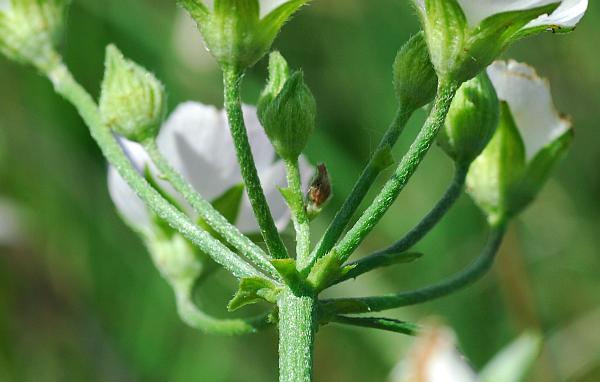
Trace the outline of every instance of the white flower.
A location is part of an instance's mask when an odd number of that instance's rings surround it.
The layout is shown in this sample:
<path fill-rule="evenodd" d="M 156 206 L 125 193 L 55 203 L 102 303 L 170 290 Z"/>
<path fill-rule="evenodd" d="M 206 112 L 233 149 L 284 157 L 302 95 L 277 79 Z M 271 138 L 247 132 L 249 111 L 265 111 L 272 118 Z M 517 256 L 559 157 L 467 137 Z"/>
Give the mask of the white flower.
<path fill-rule="evenodd" d="M 557 0 L 457 0 L 461 7 L 467 19 L 468 24 L 473 27 L 478 25 L 487 18 L 496 14 L 507 12 L 531 9 L 558 2 Z M 560 5 L 551 15 L 544 15 L 533 21 L 528 24 L 525 29 L 538 26 L 558 26 L 566 28 L 573 28 L 580 20 L 587 9 L 588 4 L 588 0 L 562 0 Z M 425 5 L 425 0 L 417 0 L 417 4 L 424 9 Z"/>
<path fill-rule="evenodd" d="M 533 67 L 513 61 L 496 61 L 486 70 L 496 90 L 499 99 L 508 103 L 510 110 L 523 141 L 525 147 L 527 160 L 531 160 L 540 150 L 566 133 L 571 127 L 571 122 L 560 115 L 554 106 L 548 81 L 539 77 Z"/>
<path fill-rule="evenodd" d="M 425 328 L 412 347 L 407 357 L 394 368 L 390 382 L 514 382 L 523 380 L 541 350 L 542 339 L 539 334 L 532 332 L 526 332 L 503 349 L 485 366 L 479 375 L 474 371 L 456 347 L 456 336 L 451 329 L 439 326 L 431 326 Z"/>
<path fill-rule="evenodd" d="M 398 364 L 392 375 L 392 382 L 476 382 L 478 378 L 456 347 L 456 338 L 454 333 L 449 329 L 441 327 L 432 327 L 425 331 L 416 341 L 406 359 Z"/>
<path fill-rule="evenodd" d="M 206 200 L 213 201 L 231 188 L 243 183 L 225 113 L 213 107 L 193 102 L 187 102 L 178 106 L 163 126 L 157 140 L 158 147 L 167 159 Z M 290 222 L 290 212 L 277 188 L 286 186 L 285 167 L 282 161 L 275 161 L 275 152 L 258 120 L 255 107 L 244 106 L 243 110 L 249 137 L 257 168 L 268 202 L 279 230 L 283 230 Z M 113 201 L 127 223 L 138 231 L 147 232 L 151 225 L 150 215 L 142 202 L 133 192 L 113 167 L 110 167 L 108 177 L 109 190 Z M 141 145 L 121 138 L 122 146 L 140 173 L 148 166 L 161 187 L 177 200 L 185 209 L 189 215 L 194 216 L 193 212 L 168 184 L 161 180 Z M 244 197 L 236 223 L 241 232 L 250 233 L 259 231 L 248 197 Z M 301 157 L 300 164 L 304 183 L 308 182 L 313 172 L 312 168 L 305 159 Z"/>

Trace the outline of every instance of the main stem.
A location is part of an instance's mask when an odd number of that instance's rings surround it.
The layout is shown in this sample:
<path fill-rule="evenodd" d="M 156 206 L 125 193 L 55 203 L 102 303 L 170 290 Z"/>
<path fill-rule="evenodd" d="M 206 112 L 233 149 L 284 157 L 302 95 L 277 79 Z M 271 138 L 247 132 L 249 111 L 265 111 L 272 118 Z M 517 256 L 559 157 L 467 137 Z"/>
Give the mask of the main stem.
<path fill-rule="evenodd" d="M 296 295 L 289 289 L 282 293 L 278 304 L 279 310 L 279 356 L 280 382 L 312 382 L 314 347 L 316 329 L 316 304 L 315 299 L 311 294 L 301 295 Z"/>
<path fill-rule="evenodd" d="M 259 178 L 247 133 L 242 111 L 240 89 L 243 75 L 237 69 L 225 67 L 223 71 L 224 79 L 224 101 L 233 140 L 242 176 L 252 207 L 260 228 L 262 236 L 272 257 L 280 259 L 288 257 L 286 248 L 278 232 L 269 207 Z"/>

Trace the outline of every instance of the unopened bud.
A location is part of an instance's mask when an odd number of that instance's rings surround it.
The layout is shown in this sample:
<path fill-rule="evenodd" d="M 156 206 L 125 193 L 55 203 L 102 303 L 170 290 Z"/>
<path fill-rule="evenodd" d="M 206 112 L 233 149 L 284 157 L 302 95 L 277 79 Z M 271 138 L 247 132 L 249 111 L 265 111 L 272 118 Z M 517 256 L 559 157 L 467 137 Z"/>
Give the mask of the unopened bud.
<path fill-rule="evenodd" d="M 65 16 L 69 1 L 65 0 L 1 0 L 0 5 L 0 52 L 10 59 L 24 64 L 33 65 L 41 70 L 46 70 L 52 65 L 56 55 L 54 50 L 63 29 Z"/>
<path fill-rule="evenodd" d="M 293 160 L 297 159 L 304 149 L 315 127 L 316 109 L 316 103 L 312 93 L 304 81 L 302 72 L 296 71 L 288 77 L 285 73 L 287 66 L 279 54 L 273 54 L 270 61 L 270 79 L 258 103 L 258 115 L 261 122 L 278 155 L 285 159 Z"/>
<path fill-rule="evenodd" d="M 109 44 L 106 54 L 105 71 L 99 105 L 103 121 L 111 129 L 130 140 L 140 142 L 155 137 L 159 130 L 166 111 L 165 94 L 163 85 L 154 75 L 142 67 L 127 59 L 123 55 L 115 46 Z"/>
<path fill-rule="evenodd" d="M 499 113 L 499 101 L 495 89 L 486 73 L 484 72 L 461 86 L 453 101 L 447 117 L 445 127 L 439 136 L 438 142 L 448 155 L 461 164 L 469 164 L 482 152 L 492 138 L 498 125 Z"/>
<path fill-rule="evenodd" d="M 406 107 L 416 109 L 422 107 L 432 101 L 436 94 L 437 86 L 437 76 L 430 59 L 427 45 L 422 31 L 412 37 L 400 50 L 397 55 L 393 66 L 394 84 L 397 96 L 400 102 Z"/>

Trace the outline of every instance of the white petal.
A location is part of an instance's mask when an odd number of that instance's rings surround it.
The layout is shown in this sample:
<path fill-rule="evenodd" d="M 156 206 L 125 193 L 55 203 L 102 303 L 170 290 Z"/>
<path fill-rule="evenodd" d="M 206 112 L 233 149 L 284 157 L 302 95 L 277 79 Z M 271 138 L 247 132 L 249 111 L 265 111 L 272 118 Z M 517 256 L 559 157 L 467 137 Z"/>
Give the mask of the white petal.
<path fill-rule="evenodd" d="M 488 69 L 488 73 L 495 87 L 500 99 L 507 102 L 525 144 L 527 159 L 534 157 L 539 150 L 559 137 L 571 128 L 571 123 L 557 112 L 553 103 L 548 81 L 540 78 L 532 67 L 513 61 L 506 62 L 502 61 L 496 61 Z"/>
<path fill-rule="evenodd" d="M 558 8 L 550 15 L 542 16 L 528 24 L 526 28 L 541 26 L 559 26 L 565 28 L 574 28 L 584 15 L 588 7 L 588 0 L 564 0 Z"/>
<path fill-rule="evenodd" d="M 467 18 L 467 20 L 470 26 L 476 26 L 485 19 L 495 14 L 512 11 L 529 9 L 549 4 L 557 0 L 458 0 Z"/>
<path fill-rule="evenodd" d="M 432 327 L 419 336 L 408 357 L 399 363 L 392 373 L 392 382 L 475 382 L 477 379 L 476 375 L 457 349 L 455 343 L 456 340 L 453 332 L 446 328 Z"/>
<path fill-rule="evenodd" d="M 159 149 L 176 170 L 180 172 L 187 181 L 207 200 L 213 200 L 235 185 L 240 181 L 239 172 L 232 141 L 224 113 L 211 106 L 208 106 L 193 102 L 187 102 L 178 106 L 165 123 L 157 139 Z"/>
<path fill-rule="evenodd" d="M 259 172 L 264 168 L 268 168 L 271 167 L 275 158 L 275 152 L 271 143 L 258 119 L 256 107 L 245 105 L 243 107 L 243 113 L 248 135 L 248 137 L 257 168 Z"/>

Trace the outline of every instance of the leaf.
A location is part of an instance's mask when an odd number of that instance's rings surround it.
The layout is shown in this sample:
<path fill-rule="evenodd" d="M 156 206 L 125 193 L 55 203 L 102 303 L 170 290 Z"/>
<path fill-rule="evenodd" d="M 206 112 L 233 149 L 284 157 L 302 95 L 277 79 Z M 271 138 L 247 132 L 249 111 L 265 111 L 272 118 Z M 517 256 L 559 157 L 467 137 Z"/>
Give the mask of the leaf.
<path fill-rule="evenodd" d="M 378 268 L 393 266 L 399 264 L 407 264 L 415 261 L 424 256 L 422 253 L 414 252 L 386 252 L 366 257 L 344 266 L 341 271 L 339 279 L 336 280 L 336 283 L 357 277 L 365 273 Z"/>
<path fill-rule="evenodd" d="M 196 20 L 199 23 L 203 22 L 209 14 L 208 8 L 204 4 L 202 0 L 177 0 L 178 4 L 188 11 L 192 18 Z"/>
<path fill-rule="evenodd" d="M 342 276 L 342 265 L 334 249 L 330 252 L 322 257 L 316 262 L 307 278 L 308 283 L 317 291 L 321 291 L 328 286 L 333 284 L 338 279 Z"/>
<path fill-rule="evenodd" d="M 277 302 L 277 298 L 281 290 L 268 280 L 258 277 L 253 277 L 249 278 L 243 278 L 240 282 L 239 289 L 228 305 L 228 311 L 234 311 L 248 305 L 257 303 L 261 301 L 266 301 L 273 304 Z"/>
<path fill-rule="evenodd" d="M 289 287 L 296 290 L 304 288 L 305 284 L 305 281 L 297 269 L 296 260 L 287 258 L 289 259 L 277 259 L 271 260 L 272 265 L 274 266 Z"/>

